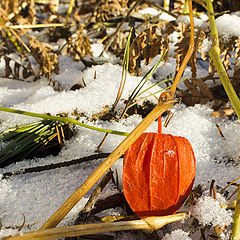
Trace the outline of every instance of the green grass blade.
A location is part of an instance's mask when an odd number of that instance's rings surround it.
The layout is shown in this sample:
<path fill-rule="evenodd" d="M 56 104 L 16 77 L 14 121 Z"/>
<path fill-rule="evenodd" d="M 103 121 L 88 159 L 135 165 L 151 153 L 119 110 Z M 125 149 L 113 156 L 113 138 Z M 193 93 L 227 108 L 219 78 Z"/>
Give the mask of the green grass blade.
<path fill-rule="evenodd" d="M 130 133 L 113 130 L 104 129 L 96 127 L 91 126 L 80 122 L 72 118 L 68 117 L 48 116 L 50 115 L 30 112 L 14 109 L 2 107 L 0 107 L 0 111 L 12 113 L 18 114 L 25 115 L 33 117 L 40 118 L 44 119 L 53 120 L 66 123 L 71 123 L 73 124 L 82 126 L 82 127 L 97 131 L 113 134 L 118 135 L 124 136 L 128 136 L 129 134 Z"/>

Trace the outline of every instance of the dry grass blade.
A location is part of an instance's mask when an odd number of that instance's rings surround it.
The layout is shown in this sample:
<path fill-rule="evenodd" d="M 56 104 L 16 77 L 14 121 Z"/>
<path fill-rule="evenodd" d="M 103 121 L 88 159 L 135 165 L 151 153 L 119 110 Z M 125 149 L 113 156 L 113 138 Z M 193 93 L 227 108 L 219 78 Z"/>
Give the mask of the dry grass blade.
<path fill-rule="evenodd" d="M 122 95 L 125 84 L 128 71 L 129 62 L 129 58 L 130 46 L 132 34 L 133 29 L 131 29 L 129 33 L 128 39 L 127 42 L 124 53 L 123 65 L 122 70 L 122 76 L 120 86 L 118 91 L 117 96 L 113 105 L 113 108 L 115 108 L 117 104 L 120 99 L 121 95 Z"/>
<path fill-rule="evenodd" d="M 155 71 L 159 65 L 163 60 L 165 56 L 168 52 L 168 49 L 166 49 L 164 53 L 163 53 L 158 61 L 144 76 L 136 87 L 133 91 L 128 100 L 126 104 L 126 106 L 121 116 L 124 116 L 127 111 L 130 107 L 134 105 L 134 103 L 133 103 L 136 99 L 138 97 L 142 94 L 147 91 L 151 88 L 159 84 L 159 83 L 156 84 L 146 89 L 141 92 L 139 91 L 141 91 L 143 87 L 147 82 Z M 162 90 L 161 90 L 159 91 L 164 91 Z M 162 82 L 164 82 L 163 80 Z M 142 98 L 141 100 L 143 100 Z"/>
<path fill-rule="evenodd" d="M 62 227 L 35 231 L 29 232 L 19 235 L 6 238 L 3 240 L 28 240 L 32 239 L 37 240 L 44 240 L 57 239 L 65 237 L 70 237 L 107 232 L 119 231 L 128 230 L 137 230 L 142 229 L 151 231 L 156 230 L 160 228 L 169 223 L 178 221 L 183 220 L 189 215 L 186 213 L 178 213 L 178 214 L 166 216 L 158 217 L 149 217 L 144 219 L 138 220 L 120 222 L 108 223 L 104 223 L 86 224 L 67 227 Z"/>
<path fill-rule="evenodd" d="M 176 100 L 170 100 L 165 102 L 161 101 L 159 103 L 147 116 L 123 141 L 110 155 L 87 179 L 62 205 L 47 221 L 40 229 L 45 229 L 49 228 L 56 227 L 59 223 L 67 214 L 77 203 L 92 187 L 106 172 L 117 160 L 136 140 L 147 128 L 148 126 L 164 112 L 173 106 L 174 103 L 176 103 Z"/>
<path fill-rule="evenodd" d="M 186 66 L 194 50 L 194 28 L 192 8 L 192 2 L 193 1 L 189 0 L 190 18 L 191 32 L 191 36 L 190 41 L 189 50 L 186 55 L 173 84 L 170 90 L 170 94 L 167 95 L 168 97 L 160 100 L 158 104 L 145 118 L 121 143 L 100 166 L 96 169 L 78 189 L 66 200 L 63 204 L 44 224 L 41 228 L 42 229 L 52 228 L 57 226 L 60 222 L 77 203 L 92 187 L 107 171 L 117 160 L 137 139 L 147 128 L 148 126 L 164 112 L 173 106 L 174 102 L 175 104 L 177 100 L 173 100 L 174 94 L 179 81 Z"/>
<path fill-rule="evenodd" d="M 191 30 L 190 34 L 190 38 L 189 47 L 187 52 L 176 75 L 175 78 L 174 82 L 169 92 L 170 93 L 170 97 L 173 98 L 174 94 L 176 91 L 177 86 L 182 75 L 184 71 L 186 66 L 190 59 L 194 51 L 194 24 L 193 17 L 192 4 L 192 0 L 189 0 L 188 4 L 189 8 L 190 24 Z"/>
<path fill-rule="evenodd" d="M 126 15 L 118 26 L 115 31 L 109 38 L 107 41 L 107 42 L 104 48 L 99 56 L 99 57 L 103 55 L 104 52 L 108 50 L 109 47 L 115 37 L 122 26 L 133 10 L 139 5 L 142 0 L 138 0 L 129 11 L 127 15 Z"/>
<path fill-rule="evenodd" d="M 123 60 L 122 75 L 120 84 L 116 98 L 112 108 L 112 110 L 114 110 L 122 95 L 126 81 L 127 73 L 128 73 L 129 63 L 129 56 L 130 46 L 132 34 L 133 29 L 132 27 L 129 33 L 127 43 L 125 48 Z M 107 137 L 108 134 L 106 133 L 100 144 L 99 144 L 97 148 L 98 150 L 99 151 Z"/>
<path fill-rule="evenodd" d="M 66 24 L 60 23 L 49 23 L 45 24 L 29 24 L 19 25 L 15 25 L 7 26 L 11 29 L 28 29 L 39 28 L 54 27 L 62 27 Z"/>
<path fill-rule="evenodd" d="M 92 193 L 83 209 L 78 213 L 78 217 L 75 221 L 75 224 L 83 223 L 87 223 L 88 218 L 90 214 L 90 212 L 93 208 L 99 196 L 105 187 L 112 178 L 113 174 L 114 173 L 110 170 L 107 174 L 103 176 L 103 177 L 97 186 Z"/>

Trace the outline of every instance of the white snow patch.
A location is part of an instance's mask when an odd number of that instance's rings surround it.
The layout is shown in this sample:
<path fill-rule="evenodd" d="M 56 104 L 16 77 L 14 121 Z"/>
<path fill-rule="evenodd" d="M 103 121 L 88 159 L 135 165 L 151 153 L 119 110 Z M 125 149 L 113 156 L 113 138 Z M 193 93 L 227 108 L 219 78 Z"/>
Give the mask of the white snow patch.
<path fill-rule="evenodd" d="M 171 234 L 167 234 L 161 239 L 164 240 L 181 240 L 179 239 L 184 240 L 191 240 L 191 239 L 188 235 L 190 234 L 186 232 L 185 232 L 180 229 L 179 229 L 172 231 Z"/>
<path fill-rule="evenodd" d="M 138 11 L 141 14 L 146 15 L 155 16 L 159 15 L 159 17 L 161 20 L 170 21 L 171 21 L 175 20 L 175 18 L 169 14 L 166 13 L 158 10 L 154 8 L 149 7 Z"/>
<path fill-rule="evenodd" d="M 6 237 L 13 236 L 20 233 L 19 232 L 17 229 L 7 228 L 1 228 L 0 231 L 0 239 L 4 239 Z"/>
<path fill-rule="evenodd" d="M 239 29 L 240 23 L 240 17 L 239 17 L 235 15 L 224 14 L 216 19 L 216 23 L 218 31 L 219 31 L 219 35 L 223 35 L 234 36 L 240 37 L 240 33 Z"/>
<path fill-rule="evenodd" d="M 191 211 L 191 215 L 192 215 L 199 220 L 200 224 L 207 225 L 211 224 L 214 226 L 218 225 L 220 226 L 227 225 L 227 226 L 231 224 L 233 220 L 232 217 L 232 211 L 221 208 L 220 203 L 216 200 L 211 197 L 207 196 L 203 196 L 197 200 L 197 202 Z"/>
<path fill-rule="evenodd" d="M 155 16 L 162 13 L 160 12 L 162 11 L 159 11 L 154 8 L 153 8 L 147 7 L 149 8 L 145 8 L 143 9 L 138 11 L 139 13 L 144 15 L 147 14 L 152 15 L 150 16 Z"/>

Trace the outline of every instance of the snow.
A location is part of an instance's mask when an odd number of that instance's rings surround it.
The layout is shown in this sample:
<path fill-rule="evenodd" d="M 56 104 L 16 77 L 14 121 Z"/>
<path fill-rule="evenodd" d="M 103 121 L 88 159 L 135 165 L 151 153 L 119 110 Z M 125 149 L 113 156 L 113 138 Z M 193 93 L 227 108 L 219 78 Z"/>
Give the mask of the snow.
<path fill-rule="evenodd" d="M 7 91 L 7 87 L 0 90 L 0 91 L 5 93 L 0 99 L 2 106 L 9 106 L 7 103 L 13 98 L 16 104 L 11 104 L 12 107 L 23 110 L 41 113 L 48 112 L 55 114 L 66 112 L 72 113 L 76 109 L 80 112 L 84 113 L 88 116 L 102 111 L 106 105 L 110 106 L 115 101 L 116 95 L 116 89 L 118 89 L 120 85 L 122 70 L 121 66 L 115 65 L 108 63 L 91 67 L 82 72 L 76 64 L 74 69 L 72 63 L 72 62 L 67 63 L 65 60 L 65 67 L 70 69 L 71 74 L 69 74 L 65 71 L 53 80 L 57 81 L 61 77 L 61 84 L 68 88 L 80 79 L 84 78 L 86 86 L 77 91 L 66 91 L 58 92 L 54 91 L 52 87 L 48 86 L 42 86 L 34 91 L 30 91 L 30 86 L 28 89 L 24 88 Z M 129 81 L 126 82 L 126 91 L 124 91 L 122 98 L 127 99 L 127 98 L 141 79 L 140 77 L 136 77 L 128 75 Z M 152 92 L 159 91 L 159 88 L 156 87 L 151 89 Z M 143 97 L 149 95 L 148 91 L 141 96 Z M 146 83 L 146 88 L 150 86 L 150 83 Z M 151 97 L 152 101 L 154 101 L 154 97 Z M 97 79 L 93 79 L 95 75 Z M 23 94 L 26 92 L 30 92 L 27 94 Z M 124 105 L 121 103 L 120 107 Z"/>
<path fill-rule="evenodd" d="M 164 240 L 180 240 L 178 239 L 185 240 L 190 240 L 192 239 L 188 236 L 189 234 L 179 229 L 177 230 L 176 230 L 172 232 L 170 233 L 172 234 L 167 234 L 161 239 Z"/>
<path fill-rule="evenodd" d="M 191 210 L 191 214 L 196 218 L 199 220 L 200 224 L 204 225 L 208 225 L 211 224 L 214 226 L 218 225 L 221 226 L 225 226 L 223 225 L 229 226 L 232 222 L 232 211 L 221 208 L 220 203 L 216 200 L 211 197 L 208 196 L 204 196 L 199 199 L 195 205 Z"/>
<path fill-rule="evenodd" d="M 239 27 L 240 25 L 240 17 L 236 16 L 237 15 L 224 14 L 216 19 L 216 23 L 217 27 L 218 30 L 220 35 L 228 35 L 225 37 L 229 36 L 233 36 L 240 37 Z"/>
<path fill-rule="evenodd" d="M 149 7 L 138 11 L 138 13 L 145 15 L 149 15 L 153 17 L 159 15 L 161 15 L 158 17 L 162 19 L 161 20 L 167 21 L 171 21 L 175 20 L 175 18 L 169 14 L 166 13 L 158 10 L 154 8 Z"/>
<path fill-rule="evenodd" d="M 4 227 L 12 227 L 21 225 L 23 218 L 23 213 L 26 218 L 26 226 L 35 229 L 41 226 L 51 215 L 89 175 L 99 164 L 103 159 L 70 167 L 57 169 L 44 172 L 21 175 L 1 180 L 0 203 L 0 215 Z M 85 77 L 86 87 L 76 91 L 65 90 L 61 92 L 56 92 L 42 80 L 37 84 L 26 84 L 19 89 L 13 88 L 9 81 L 5 81 L 5 86 L 0 86 L 0 91 L 5 94 L 1 101 L 1 106 L 11 106 L 17 109 L 43 113 L 48 112 L 55 114 L 63 112 L 71 112 L 76 108 L 88 116 L 101 111 L 105 105 L 111 105 L 114 101 L 121 77 L 121 67 L 117 65 L 105 64 L 80 71 L 78 65 L 69 66 L 72 73 L 69 77 L 63 73 L 61 80 L 67 88 L 72 84 L 77 73 Z M 227 165 L 223 162 L 229 158 L 235 159 L 239 155 L 240 129 L 234 121 L 217 119 L 210 116 L 212 109 L 207 105 L 196 105 L 190 108 L 180 104 L 171 109 L 175 114 L 169 125 L 163 132 L 186 137 L 191 143 L 195 153 L 197 164 L 197 174 L 195 184 L 209 185 L 208 181 L 214 178 L 219 186 L 225 186 L 228 181 L 232 181 L 238 174 L 240 170 L 238 165 Z M 104 134 L 77 126 L 77 135 L 67 143 L 58 156 L 50 156 L 43 159 L 38 158 L 17 163 L 0 170 L 0 173 L 24 168 L 65 161 L 94 154 L 96 149 Z M 122 119 L 118 122 L 107 122 L 99 120 L 90 123 L 86 117 L 79 119 L 85 123 L 103 128 L 129 132 L 143 119 L 138 115 L 134 115 L 126 119 Z M 6 113 L 0 113 L 2 121 L 0 128 L 2 129 L 36 120 L 32 118 Z M 121 136 L 109 135 L 101 150 L 105 152 L 110 152 L 125 138 Z M 61 225 L 71 224 L 77 213 L 85 204 L 90 193 L 88 193 L 67 216 L 61 223 Z M 128 75 L 125 89 L 122 98 L 126 99 L 133 90 L 141 78 Z M 219 207 L 218 215 L 203 221 L 207 223 L 219 224 L 226 220 L 226 216 L 222 214 Z M 209 201 L 210 208 L 220 206 L 206 197 L 197 208 L 203 209 L 208 205 L 204 204 Z M 122 158 L 113 167 L 121 177 L 122 165 Z M 225 136 L 225 140 L 221 138 L 216 127 L 216 122 L 220 125 Z M 156 132 L 158 122 L 154 122 L 147 130 Z M 64 68 L 68 68 L 69 59 L 63 60 L 67 63 Z M 118 108 L 124 107 L 121 99 Z M 176 234 L 181 232 L 176 232 L 171 235 L 173 239 Z M 161 70 L 156 73 L 161 77 Z M 154 98 L 149 99 L 156 103 Z M 96 79 L 93 78 L 96 71 Z M 152 85 L 149 81 L 147 86 Z M 183 238 L 188 239 L 186 234 Z M 160 90 L 158 86 L 155 90 Z"/>
<path fill-rule="evenodd" d="M 134 115 L 116 122 L 98 120 L 89 122 L 89 118 L 94 114 L 101 112 L 107 104 L 110 108 L 115 100 L 121 79 L 122 68 L 111 55 L 105 54 L 104 60 L 108 59 L 112 62 L 87 68 L 80 62 L 75 62 L 67 56 L 61 56 L 59 60 L 60 70 L 60 75 L 53 75 L 53 80 L 59 83 L 64 90 L 60 92 L 54 91 L 52 87 L 47 85 L 47 79 L 43 78 L 35 82 L 21 82 L 0 77 L 0 106 L 13 108 L 40 113 L 50 113 L 54 115 L 63 112 L 67 113 L 72 117 L 72 111 L 77 110 L 85 115 L 78 120 L 87 124 L 102 128 L 131 132 L 142 120 L 141 115 Z M 0 217 L 3 227 L 0 232 L 0 237 L 17 232 L 13 228 L 22 224 L 25 215 L 26 221 L 22 231 L 38 229 L 83 182 L 104 159 L 100 159 L 68 167 L 60 168 L 43 172 L 13 176 L 7 179 L 0 178 Z M 240 169 L 239 160 L 240 151 L 238 147 L 240 142 L 240 129 L 237 121 L 221 118 L 217 119 L 210 116 L 212 109 L 210 104 L 187 107 L 183 104 L 178 104 L 171 109 L 175 114 L 168 127 L 163 129 L 163 133 L 186 137 L 191 143 L 196 157 L 197 173 L 194 186 L 200 184 L 207 188 L 213 178 L 219 186 L 223 187 L 239 176 Z M 96 149 L 105 134 L 76 126 L 77 134 L 65 144 L 59 155 L 22 161 L 0 169 L 0 175 L 5 172 L 48 164 L 62 162 L 95 154 Z M 207 196 L 202 196 L 191 209 L 191 214 L 198 219 L 202 225 L 229 225 L 232 221 L 232 212 L 220 208 L 220 202 Z M 225 14 L 216 20 L 220 34 L 239 36 L 240 18 L 233 15 Z M 30 117 L 0 112 L 0 131 L 18 125 L 39 120 Z M 147 82 L 145 89 L 157 82 L 168 78 L 175 73 L 176 61 L 171 55 L 169 60 L 162 68 L 157 70 L 154 78 Z M 124 108 L 124 103 L 141 79 L 127 74 L 127 79 L 123 94 L 117 106 L 117 110 Z M 62 226 L 71 225 L 88 199 L 91 190 L 71 211 L 60 224 Z M 111 153 L 125 137 L 115 135 L 109 135 L 101 149 L 102 152 Z M 164 236 L 163 240 L 173 240 L 177 239 L 190 240 L 190 234 L 178 229 Z M 94 57 L 98 57 L 103 48 L 101 44 L 95 42 L 92 46 Z M 121 186 L 122 159 L 119 159 L 112 168 L 118 172 Z M 87 86 L 73 92 L 69 90 L 75 83 L 82 83 L 83 79 Z M 147 72 L 159 58 L 157 55 L 150 65 L 143 67 L 143 72 Z M 207 52 L 211 46 L 209 40 L 204 40 L 203 50 Z M 146 131 L 156 132 L 158 122 L 154 122 Z M 209 74 L 205 68 L 198 68 L 199 77 Z M 150 92 L 162 91 L 164 85 L 153 87 Z M 187 67 L 183 77 L 191 76 L 191 68 Z M 220 137 L 216 124 L 220 125 L 225 138 Z M 119 239 L 124 236 L 128 239 L 134 239 L 130 233 L 124 233 Z M 174 42 L 177 37 L 175 33 L 170 36 L 170 41 Z M 144 14 L 154 14 L 150 9 L 140 12 Z M 202 19 L 197 21 L 198 25 L 204 24 L 205 19 L 202 15 Z M 114 185 L 110 184 L 107 189 L 114 192 Z M 153 96 L 149 98 L 152 103 L 158 102 Z M 119 214 L 115 209 L 112 214 Z M 1 63 L 0 73 L 4 67 Z M 150 95 L 147 91 L 143 96 Z M 229 191 L 235 189 L 230 186 Z"/>
<path fill-rule="evenodd" d="M 66 168 L 57 169 L 44 172 L 21 175 L 1 180 L 0 202 L 0 214 L 3 225 L 7 227 L 22 225 L 23 215 L 26 216 L 26 225 L 36 230 L 50 216 L 87 177 L 100 163 L 103 159 Z M 200 183 L 206 185 L 214 177 L 218 185 L 223 186 L 237 176 L 240 170 L 239 166 L 226 166 L 224 160 L 229 157 L 237 158 L 239 151 L 237 147 L 240 141 L 240 129 L 236 123 L 228 120 L 216 119 L 210 116 L 212 109 L 208 106 L 197 105 L 193 107 L 187 107 L 180 103 L 171 110 L 176 114 L 169 125 L 163 132 L 186 137 L 191 142 L 196 156 L 197 168 L 196 185 Z M 44 113 L 49 112 L 54 114 L 66 111 L 70 112 L 76 108 L 89 115 L 101 111 L 106 104 L 111 105 L 115 99 L 116 90 L 119 86 L 121 71 L 121 67 L 108 64 L 88 68 L 82 74 L 85 78 L 87 87 L 76 91 L 54 92 L 51 87 L 39 84 L 39 88 L 34 85 L 25 88 L 34 93 L 26 99 L 21 91 L 15 90 L 15 94 L 19 101 L 13 108 Z M 78 134 L 69 141 L 58 156 L 51 156 L 41 159 L 26 160 L 1 169 L 1 172 L 12 171 L 23 168 L 65 161 L 93 154 L 104 135 L 103 133 L 84 129 L 78 126 Z M 143 119 L 138 115 L 134 115 L 119 122 L 106 122 L 102 121 L 90 122 L 85 118 L 81 119 L 86 123 L 103 128 L 129 132 Z M 2 124 L 0 128 L 4 129 L 9 125 L 21 124 L 29 121 L 30 118 L 12 114 L 1 113 Z M 102 152 L 111 152 L 124 138 L 120 136 L 110 135 L 103 146 Z M 64 220 L 60 225 L 64 225 L 72 221 L 87 200 L 88 194 L 77 205 Z M 134 88 L 139 78 L 128 75 L 126 87 L 122 98 L 126 98 Z M 7 97 L 1 105 L 5 106 L 13 106 L 11 96 L 13 89 L 5 87 L 4 91 Z M 226 217 L 219 212 L 217 220 L 213 218 L 208 222 L 219 223 Z M 220 124 L 226 140 L 221 138 L 216 127 L 216 123 Z M 122 169 L 122 160 L 120 159 L 113 169 L 118 169 L 120 177 Z M 154 122 L 147 131 L 152 131 L 156 132 L 158 123 Z M 206 198 L 212 206 L 217 204 Z M 199 208 L 204 209 L 204 202 Z M 93 79 L 95 71 L 97 78 Z M 78 66 L 73 71 L 78 71 Z M 69 78 L 64 78 L 66 82 Z"/>
<path fill-rule="evenodd" d="M 9 228 L 11 229 L 1 228 L 0 235 L 0 239 L 4 239 L 6 237 L 18 234 L 19 232 L 19 231 L 15 229 L 13 229 Z"/>

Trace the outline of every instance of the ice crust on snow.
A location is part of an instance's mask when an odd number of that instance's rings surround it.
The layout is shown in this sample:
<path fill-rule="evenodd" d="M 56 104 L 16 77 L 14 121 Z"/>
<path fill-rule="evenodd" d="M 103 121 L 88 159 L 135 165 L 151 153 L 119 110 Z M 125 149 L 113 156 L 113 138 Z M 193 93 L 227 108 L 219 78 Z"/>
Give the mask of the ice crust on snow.
<path fill-rule="evenodd" d="M 193 208 L 191 210 L 191 214 L 196 218 L 199 220 L 200 224 L 204 225 L 208 225 L 211 224 L 214 226 L 218 225 L 221 226 L 225 226 L 223 225 L 229 226 L 232 222 L 233 221 L 232 216 L 232 211 L 221 208 L 220 203 L 216 200 L 211 197 L 207 196 L 203 196 L 197 200 L 197 202 Z"/>

